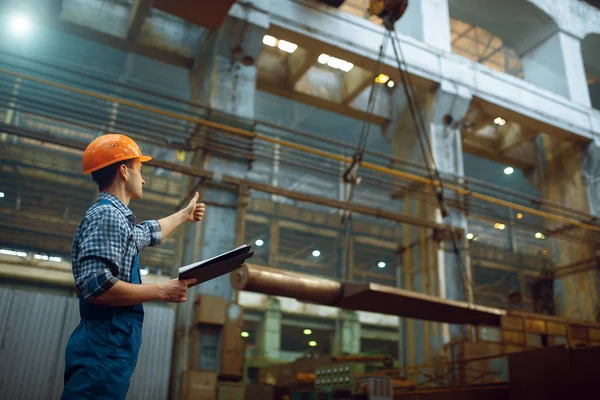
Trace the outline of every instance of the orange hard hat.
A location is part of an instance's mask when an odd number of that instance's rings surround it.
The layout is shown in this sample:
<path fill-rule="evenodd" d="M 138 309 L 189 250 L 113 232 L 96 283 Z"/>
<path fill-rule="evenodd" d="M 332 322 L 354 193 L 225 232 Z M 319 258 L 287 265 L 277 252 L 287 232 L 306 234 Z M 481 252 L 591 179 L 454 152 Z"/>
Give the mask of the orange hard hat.
<path fill-rule="evenodd" d="M 145 162 L 149 161 L 153 158 L 149 156 L 144 156 L 136 142 L 127 136 L 120 134 L 107 134 L 99 137 L 92 141 L 87 147 L 84 152 L 82 164 L 83 164 L 84 175 L 88 174 L 115 163 L 126 160 L 139 158 L 141 162 Z"/>

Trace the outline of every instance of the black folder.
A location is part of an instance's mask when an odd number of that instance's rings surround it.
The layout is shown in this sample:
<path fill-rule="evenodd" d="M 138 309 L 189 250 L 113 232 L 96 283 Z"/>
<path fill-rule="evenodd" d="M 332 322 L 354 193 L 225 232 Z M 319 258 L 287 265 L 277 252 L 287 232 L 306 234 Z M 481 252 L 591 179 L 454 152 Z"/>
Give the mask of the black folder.
<path fill-rule="evenodd" d="M 188 287 L 195 286 L 199 284 L 213 279 L 226 274 L 240 268 L 245 261 L 253 256 L 254 252 L 250 252 L 251 246 L 246 244 L 206 260 L 184 266 L 179 268 L 179 280 L 194 278 L 198 281 Z"/>

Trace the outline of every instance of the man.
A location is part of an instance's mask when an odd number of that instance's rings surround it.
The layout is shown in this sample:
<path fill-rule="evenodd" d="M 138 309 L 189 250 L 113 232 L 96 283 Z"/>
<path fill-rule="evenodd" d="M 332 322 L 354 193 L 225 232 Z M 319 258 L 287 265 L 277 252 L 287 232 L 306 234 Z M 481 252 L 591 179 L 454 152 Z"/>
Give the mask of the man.
<path fill-rule="evenodd" d="M 181 280 L 175 279 L 159 284 L 141 284 L 141 277 L 137 254 L 146 247 L 159 245 L 163 239 L 183 222 L 200 222 L 205 212 L 205 204 L 197 204 L 198 192 L 185 208 L 163 219 L 148 221 L 136 225 L 135 217 L 128 207 L 130 201 L 142 199 L 142 189 L 145 182 L 142 176 L 142 163 L 152 159 L 148 156 L 144 156 L 136 143 L 125 135 L 110 134 L 99 137 L 89 144 L 83 155 L 84 174 L 91 174 L 100 191 L 97 203 L 86 212 L 76 232 L 72 249 L 72 263 L 76 289 L 78 293 L 81 320 L 68 341 L 65 358 L 64 390 L 61 398 L 65 400 L 76 399 L 124 399 L 128 391 L 131 377 L 136 365 L 140 347 L 144 312 L 142 303 L 155 300 L 177 303 L 186 301 L 187 288 L 196 280 Z"/>

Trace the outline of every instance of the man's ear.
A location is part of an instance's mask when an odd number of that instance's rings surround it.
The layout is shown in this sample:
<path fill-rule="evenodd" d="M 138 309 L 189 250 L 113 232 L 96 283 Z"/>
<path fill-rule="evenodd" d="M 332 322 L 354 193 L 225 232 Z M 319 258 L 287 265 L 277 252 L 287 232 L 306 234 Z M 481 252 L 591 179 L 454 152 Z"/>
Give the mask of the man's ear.
<path fill-rule="evenodd" d="M 119 168 L 119 170 L 124 179 L 127 180 L 129 176 L 128 168 L 126 164 L 121 164 Z"/>

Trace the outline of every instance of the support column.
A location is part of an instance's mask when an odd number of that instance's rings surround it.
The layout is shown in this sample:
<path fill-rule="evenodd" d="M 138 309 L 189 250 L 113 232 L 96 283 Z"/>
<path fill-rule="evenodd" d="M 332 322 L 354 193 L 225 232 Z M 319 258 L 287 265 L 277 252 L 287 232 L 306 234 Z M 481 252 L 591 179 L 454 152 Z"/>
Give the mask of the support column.
<path fill-rule="evenodd" d="M 250 119 L 254 118 L 254 102 L 256 87 L 256 66 L 241 64 L 243 57 L 251 58 L 256 62 L 268 24 L 261 14 L 257 17 L 255 12 L 249 12 L 240 18 L 228 17 L 218 31 L 212 33 L 198 51 L 198 55 L 190 72 L 191 101 L 219 111 Z M 189 181 L 188 189 L 201 191 L 200 200 L 221 206 L 208 206 L 205 217 L 201 224 L 187 224 L 185 235 L 183 257 L 183 265 L 211 257 L 234 248 L 239 242 L 243 224 L 238 213 L 238 207 L 248 200 L 243 192 L 241 199 L 238 192 L 214 187 L 204 188 L 198 179 Z M 199 348 L 202 355 L 217 343 L 217 363 L 199 365 L 204 370 L 219 373 L 222 369 L 220 355 L 223 344 L 223 326 L 198 325 L 193 327 L 194 300 L 199 295 L 208 295 L 224 298 L 226 302 L 236 302 L 237 298 L 229 282 L 229 275 L 225 275 L 192 288 L 188 293 L 188 302 L 180 304 L 177 309 L 175 347 L 172 374 L 172 398 L 178 399 L 182 374 L 190 367 L 187 362 L 191 349 Z M 217 177 L 223 174 L 244 177 L 248 169 L 248 160 L 235 151 L 222 150 L 228 146 L 224 133 L 198 125 L 191 137 L 192 148 L 197 149 L 190 159 L 191 165 L 214 172 Z M 206 114 L 206 110 L 198 108 L 191 111 L 201 115 Z M 235 5 L 230 14 L 235 14 L 241 6 Z M 231 51 L 239 45 L 240 51 Z"/>
<path fill-rule="evenodd" d="M 332 352 L 336 355 L 354 355 L 360 353 L 361 327 L 358 314 L 353 311 L 343 310 L 339 310 L 338 321 L 335 334 L 336 342 Z"/>
<path fill-rule="evenodd" d="M 535 47 L 527 50 L 520 55 L 522 59 L 525 79 L 543 88 L 564 96 L 577 103 L 587 107 L 591 107 L 591 103 L 582 55 L 580 39 L 562 31 L 557 31 Z"/>
<path fill-rule="evenodd" d="M 447 0 L 422 0 L 418 1 L 409 1 L 407 9 L 404 15 L 396 24 L 396 29 L 399 33 L 408 35 L 431 46 L 447 52 L 451 52 L 451 42 L 450 19 Z"/>
<path fill-rule="evenodd" d="M 434 293 L 443 298 L 463 301 L 471 297 L 470 286 L 464 284 L 471 281 L 464 240 L 457 240 L 461 258 L 458 260 L 450 240 L 433 241 L 434 232 L 421 230 L 415 227 L 404 226 L 400 251 L 403 257 L 403 268 L 400 281 L 404 289 L 431 294 L 432 288 L 436 288 Z M 444 81 L 436 92 L 418 92 L 417 97 L 418 101 L 431 144 L 433 159 L 440 173 L 450 173 L 463 176 L 462 148 L 459 126 L 455 123 L 461 120 L 467 112 L 472 96 L 466 89 Z M 441 335 L 431 324 L 416 320 L 401 321 L 404 343 L 400 343 L 399 349 L 408 365 L 424 365 L 442 350 L 442 344 L 456 338 L 467 338 L 465 327 L 443 325 Z M 398 88 L 392 97 L 392 119 L 389 126 L 388 137 L 392 138 L 394 157 L 425 164 L 412 116 L 407 108 L 402 88 Z M 409 187 L 402 196 L 404 200 L 403 211 L 408 214 L 417 215 L 467 230 L 466 217 L 462 213 L 449 210 L 449 215 L 444 219 L 432 193 L 432 188 L 429 186 Z M 444 194 L 446 203 L 456 197 L 453 193 L 446 190 Z M 433 275 L 435 282 L 430 282 Z M 437 277 L 433 274 L 437 269 Z"/>
<path fill-rule="evenodd" d="M 260 325 L 257 337 L 256 348 L 256 356 L 266 358 L 266 359 L 277 360 L 280 358 L 281 342 L 281 311 L 280 302 L 277 298 L 271 297 L 268 300 L 263 320 Z"/>
<path fill-rule="evenodd" d="M 597 201 L 600 197 L 600 151 L 598 145 L 593 142 L 586 146 L 578 146 L 542 133 L 537 140 L 540 157 L 539 163 L 529 178 L 538 189 L 543 199 L 580 211 L 597 215 L 598 211 Z M 597 308 L 600 302 L 598 294 L 599 279 L 597 270 L 593 268 L 589 270 L 563 276 L 559 273 L 554 282 L 554 296 L 556 315 L 576 319 L 595 320 Z M 544 221 L 546 240 L 550 261 L 556 268 L 581 263 L 594 265 L 597 256 L 595 246 L 585 241 L 579 242 L 552 237 L 552 231 L 558 229 L 567 233 L 592 237 L 592 232 L 553 221 Z"/>

